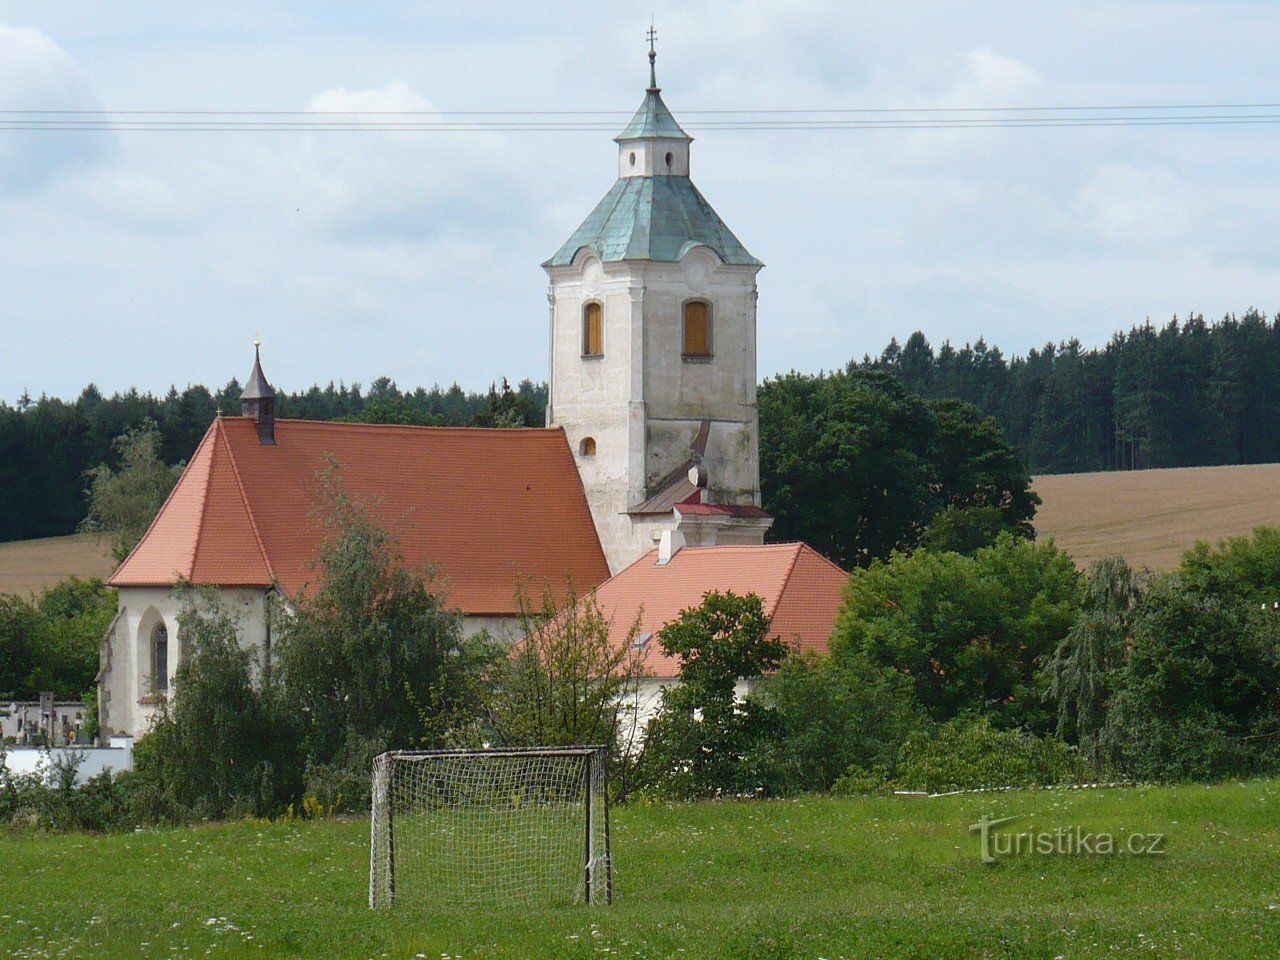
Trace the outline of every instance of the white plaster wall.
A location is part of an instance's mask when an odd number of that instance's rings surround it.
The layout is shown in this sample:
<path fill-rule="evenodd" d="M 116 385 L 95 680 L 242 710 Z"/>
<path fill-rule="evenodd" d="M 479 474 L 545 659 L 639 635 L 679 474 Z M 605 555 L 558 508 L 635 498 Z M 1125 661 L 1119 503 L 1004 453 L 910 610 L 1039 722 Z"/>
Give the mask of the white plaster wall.
<path fill-rule="evenodd" d="M 713 251 L 695 245 L 677 264 L 636 261 L 602 263 L 588 251 L 581 251 L 569 266 L 549 268 L 551 317 L 549 425 L 563 427 L 580 472 L 610 570 L 616 574 L 652 547 L 653 519 L 634 520 L 627 509 L 644 500 L 656 483 L 686 460 L 702 419 L 713 420 L 706 456 L 712 498 L 725 503 L 759 504 L 758 417 L 756 402 L 756 267 L 725 266 Z M 710 302 L 712 356 L 703 362 L 683 359 L 683 305 L 692 298 Z M 583 357 L 582 310 L 588 301 L 598 301 L 603 307 L 603 357 Z M 588 436 L 596 440 L 595 456 L 583 456 L 580 443 Z M 673 526 L 674 517 L 661 520 L 663 529 Z"/>
<path fill-rule="evenodd" d="M 650 677 L 640 681 L 634 694 L 623 699 L 620 721 L 622 733 L 621 744 L 636 751 L 643 744 L 644 734 L 649 724 L 656 716 L 661 706 L 663 692 L 680 681 L 676 678 L 658 678 Z M 736 700 L 741 702 L 754 692 L 759 681 L 753 680 L 738 680 L 734 690 Z"/>
<path fill-rule="evenodd" d="M 163 619 L 169 631 L 169 694 L 176 690 L 175 675 L 181 660 L 177 618 L 181 608 L 181 597 L 164 588 L 126 588 L 120 589 L 120 614 L 112 630 L 106 635 L 100 663 L 99 686 L 101 736 L 125 735 L 139 737 L 146 733 L 156 712 L 157 698 L 151 686 L 149 645 L 151 630 L 158 619 Z M 268 591 L 261 588 L 221 588 L 220 594 L 228 609 L 238 616 L 241 644 L 257 652 L 256 663 L 260 669 L 263 656 L 269 645 L 266 611 Z M 509 641 L 519 635 L 519 618 L 510 616 L 463 617 L 463 634 L 468 637 L 487 629 L 496 639 Z"/>
<path fill-rule="evenodd" d="M 463 635 L 468 638 L 486 630 L 492 638 L 501 642 L 510 643 L 522 636 L 521 621 L 517 616 L 468 616 L 463 618 Z"/>
<path fill-rule="evenodd" d="M 100 728 L 103 736 L 119 735 L 140 736 L 147 732 L 161 695 L 153 689 L 151 674 L 150 637 L 156 621 L 163 620 L 168 632 L 168 681 L 170 694 L 175 688 L 175 674 L 181 663 L 184 647 L 177 623 L 183 601 L 171 589 L 160 587 L 125 587 L 120 589 L 120 615 L 104 639 L 104 648 L 100 659 L 99 692 Z M 220 593 L 229 610 L 237 616 L 242 644 L 257 650 L 260 657 L 268 644 L 266 597 L 269 591 L 262 588 L 223 588 Z"/>
<path fill-rule="evenodd" d="M 619 144 L 619 177 L 652 176 L 688 176 L 690 171 L 689 141 L 673 139 L 657 139 L 659 140 L 627 141 Z M 671 155 L 671 163 L 667 163 L 667 154 Z"/>
<path fill-rule="evenodd" d="M 78 763 L 75 782 L 79 784 L 108 770 L 118 773 L 133 769 L 133 739 L 128 737 L 113 739 L 111 748 L 9 748 L 0 754 L 0 759 L 10 772 L 16 775 L 38 775 L 50 782 L 55 779 L 58 762 L 70 761 Z"/>

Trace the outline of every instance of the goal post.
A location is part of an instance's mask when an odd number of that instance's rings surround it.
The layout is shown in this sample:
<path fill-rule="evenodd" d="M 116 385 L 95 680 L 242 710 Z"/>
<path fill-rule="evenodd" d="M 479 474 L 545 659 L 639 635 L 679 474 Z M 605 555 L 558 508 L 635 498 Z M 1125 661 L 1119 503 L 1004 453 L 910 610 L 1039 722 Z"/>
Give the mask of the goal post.
<path fill-rule="evenodd" d="M 607 777 L 608 750 L 599 746 L 434 751 L 392 751 L 378 755 L 373 764 L 369 901 L 372 908 L 389 906 L 398 900 L 466 905 L 587 903 L 608 905 L 613 897 Z"/>

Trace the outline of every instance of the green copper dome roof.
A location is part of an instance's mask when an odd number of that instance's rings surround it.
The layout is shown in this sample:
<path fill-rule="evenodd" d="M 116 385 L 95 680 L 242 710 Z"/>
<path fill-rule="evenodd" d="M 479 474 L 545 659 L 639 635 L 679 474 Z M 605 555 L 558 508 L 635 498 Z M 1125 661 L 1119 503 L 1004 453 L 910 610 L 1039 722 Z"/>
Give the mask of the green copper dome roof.
<path fill-rule="evenodd" d="M 627 126 L 614 141 L 619 142 L 650 138 L 678 139 L 688 141 L 693 140 L 679 125 L 661 98 L 659 90 L 652 88 L 647 91 L 645 99 Z"/>
<path fill-rule="evenodd" d="M 581 248 L 589 248 L 601 261 L 642 260 L 677 263 L 692 245 L 704 245 L 715 251 L 726 264 L 759 266 L 763 264 L 748 252 L 715 212 L 688 177 L 681 176 L 621 177 L 582 224 L 544 267 L 569 265 Z"/>

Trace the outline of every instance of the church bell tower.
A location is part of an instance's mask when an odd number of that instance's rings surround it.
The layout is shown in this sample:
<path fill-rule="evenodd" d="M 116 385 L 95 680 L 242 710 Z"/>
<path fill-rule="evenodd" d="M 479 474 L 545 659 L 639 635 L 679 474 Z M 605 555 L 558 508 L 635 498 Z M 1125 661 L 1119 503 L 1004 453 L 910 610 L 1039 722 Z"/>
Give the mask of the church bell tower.
<path fill-rule="evenodd" d="M 687 544 L 760 543 L 771 521 L 760 509 L 756 375 L 756 275 L 762 266 L 724 224 L 690 179 L 690 138 L 667 109 L 656 81 L 653 34 L 650 30 L 650 82 L 642 104 L 618 138 L 618 179 L 590 215 L 544 266 L 550 277 L 551 330 L 548 425 L 563 427 L 575 455 L 606 557 L 615 574 L 656 545 L 666 530 Z"/>

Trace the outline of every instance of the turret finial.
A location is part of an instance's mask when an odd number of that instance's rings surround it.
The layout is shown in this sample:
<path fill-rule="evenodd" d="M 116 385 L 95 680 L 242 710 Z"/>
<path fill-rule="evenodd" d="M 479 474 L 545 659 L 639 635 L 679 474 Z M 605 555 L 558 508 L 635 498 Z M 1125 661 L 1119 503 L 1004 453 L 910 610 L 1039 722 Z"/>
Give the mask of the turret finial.
<path fill-rule="evenodd" d="M 657 93 L 659 89 L 656 80 L 656 55 L 655 42 L 657 38 L 656 28 L 652 20 L 651 25 L 647 33 L 647 37 L 650 49 L 648 55 L 650 66 L 650 78 L 649 91 Z"/>

